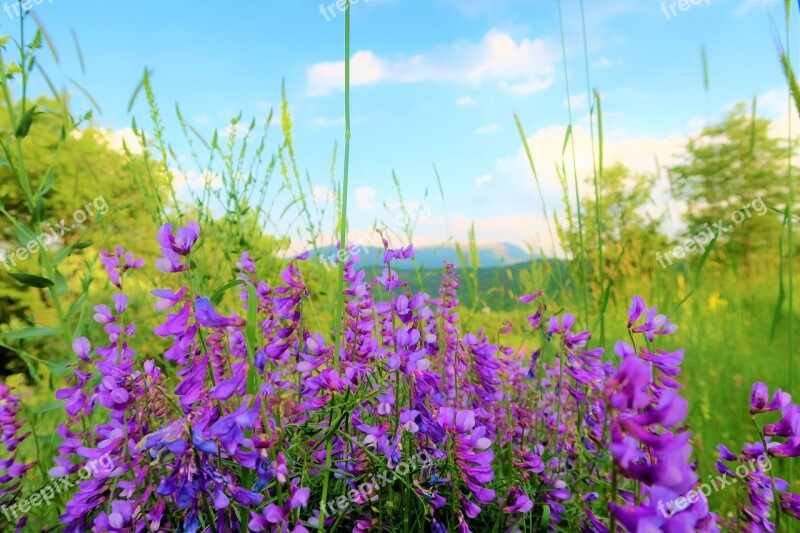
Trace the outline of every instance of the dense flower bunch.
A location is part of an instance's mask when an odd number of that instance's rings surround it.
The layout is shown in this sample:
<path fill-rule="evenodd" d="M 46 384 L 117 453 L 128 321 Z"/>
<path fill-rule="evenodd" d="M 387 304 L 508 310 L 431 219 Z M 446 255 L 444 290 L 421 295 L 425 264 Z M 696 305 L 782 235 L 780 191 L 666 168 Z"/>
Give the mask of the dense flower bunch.
<path fill-rule="evenodd" d="M 687 411 L 687 402 L 677 394 L 678 384 L 673 378 L 679 374 L 684 351 L 668 352 L 662 349 L 653 352 L 646 343 L 639 347 L 619 341 L 614 350 L 623 359 L 616 372 L 605 384 L 610 419 L 611 452 L 614 460 L 613 485 L 616 485 L 618 474 L 633 482 L 633 489 L 622 493 L 623 503 L 617 503 L 617 492 L 612 492 L 610 507 L 613 519 L 630 531 L 656 530 L 669 531 L 718 531 L 715 515 L 710 514 L 706 499 L 695 499 L 688 507 L 680 506 L 676 508 L 664 504 L 683 497 L 696 487 L 698 479 L 691 462 L 690 433 L 682 427 Z M 632 343 L 637 333 L 642 335 L 649 344 L 657 335 L 668 335 L 677 330 L 664 315 L 658 315 L 655 306 L 647 309 L 643 299 L 636 297 L 629 311 L 628 326 Z M 645 323 L 637 325 L 643 315 Z"/>
<path fill-rule="evenodd" d="M 25 516 L 18 517 L 16 512 L 12 515 L 6 508 L 12 506 L 18 498 L 21 492 L 21 483 L 25 473 L 33 467 L 32 463 L 17 462 L 17 446 L 28 437 L 29 432 L 20 433 L 22 424 L 18 417 L 20 410 L 20 402 L 19 398 L 11 394 L 10 388 L 4 384 L 0 382 L 0 449 L 3 453 L 0 462 L 0 501 L 4 507 L 5 519 L 15 526 L 15 531 L 21 531 L 27 521 Z"/>
<path fill-rule="evenodd" d="M 753 422 L 759 432 L 760 442 L 746 443 L 737 455 L 723 445 L 718 446 L 720 460 L 717 464 L 717 470 L 727 478 L 732 479 L 745 494 L 744 503 L 735 516 L 729 518 L 726 523 L 728 528 L 746 532 L 776 531 L 782 515 L 786 518 L 800 519 L 800 494 L 786 492 L 790 485 L 785 480 L 775 477 L 772 468 L 772 458 L 791 458 L 800 456 L 800 406 L 793 403 L 790 394 L 777 389 L 770 400 L 767 384 L 755 382 L 751 393 L 750 412 Z M 760 426 L 756 416 L 765 413 L 780 413 L 781 417 L 778 421 Z M 780 441 L 775 438 L 786 439 Z"/>
<path fill-rule="evenodd" d="M 96 305 L 94 319 L 104 334 L 74 340 L 73 376 L 55 396 L 64 401 L 67 419 L 57 430 L 62 440 L 49 475 L 60 478 L 75 474 L 87 462 L 104 456 L 112 467 L 78 482 L 61 516 L 66 531 L 272 531 L 349 530 L 360 532 L 402 529 L 406 531 L 569 530 L 597 531 L 717 531 L 719 521 L 702 498 L 682 505 L 699 483 L 677 379 L 684 352 L 657 348 L 657 341 L 677 328 L 636 296 L 628 316 L 630 343 L 618 342 L 610 359 L 570 313 L 548 315 L 542 291 L 520 297 L 530 330 L 522 350 L 502 344 L 513 325 L 505 322 L 495 333 L 463 331 L 459 318 L 455 265 L 446 265 L 438 297 L 408 292 L 393 264 L 414 256 L 413 247 L 393 251 L 385 242 L 384 271 L 372 280 L 359 268 L 357 251 L 352 248 L 343 267 L 345 308 L 333 331 L 309 330 L 309 292 L 303 277 L 304 254 L 289 263 L 275 287 L 259 279 L 257 263 L 245 252 L 237 263 L 238 277 L 211 295 L 199 294 L 192 284 L 191 255 L 197 252 L 201 228 L 192 222 L 184 228 L 162 227 L 157 238 L 163 256 L 154 263 L 170 282 L 152 291 L 154 308 L 165 315 L 150 336 L 139 336 L 124 293 L 125 279 L 146 265 L 123 249 L 101 253 L 101 261 L 118 292 L 109 304 Z M 763 427 L 764 441 L 735 455 L 721 447 L 722 459 L 731 461 L 800 455 L 800 409 L 781 391 L 769 403 L 764 385 L 754 387 L 752 413 L 782 410 L 783 420 Z M 772 530 L 769 515 L 775 491 L 787 488 L 759 468 L 742 483 L 749 496 L 737 524 L 750 523 L 750 531 Z M 16 399 L 0 386 L 0 437 L 10 454 L 21 440 Z M 0 462 L 0 496 L 15 497 L 27 466 L 16 461 Z M 785 515 L 800 515 L 800 496 L 783 492 L 778 502 Z M 224 291 L 239 287 L 240 312 L 222 313 Z"/>

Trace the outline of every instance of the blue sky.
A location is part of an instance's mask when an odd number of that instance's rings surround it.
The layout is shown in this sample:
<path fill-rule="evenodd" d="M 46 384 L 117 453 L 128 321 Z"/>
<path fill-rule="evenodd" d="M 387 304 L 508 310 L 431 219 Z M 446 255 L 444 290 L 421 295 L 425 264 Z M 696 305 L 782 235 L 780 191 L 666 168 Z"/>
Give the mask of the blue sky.
<path fill-rule="evenodd" d="M 541 175 L 548 209 L 559 210 L 561 194 L 552 166 L 559 159 L 568 117 L 564 65 L 566 60 L 580 175 L 591 169 L 586 98 L 585 58 L 578 0 L 562 1 L 566 57 L 562 52 L 557 1 L 540 0 L 363 0 L 352 6 L 353 106 L 351 221 L 355 237 L 364 240 L 376 219 L 391 220 L 382 202 L 396 202 L 391 170 L 398 174 L 407 202 L 421 202 L 428 189 L 427 209 L 417 228 L 418 245 L 443 241 L 448 227 L 455 239 L 463 242 L 473 221 L 480 242 L 509 242 L 549 247 L 540 204 L 513 119 L 515 111 L 524 123 Z M 238 112 L 264 120 L 269 106 L 279 105 L 281 83 L 284 79 L 294 118 L 297 159 L 319 188 L 327 184 L 333 143 L 343 141 L 342 63 L 344 14 L 322 16 L 318 0 L 287 0 L 222 2 L 206 0 L 44 0 L 35 9 L 62 54 L 61 64 L 47 69 L 63 85 L 72 77 L 88 88 L 103 109 L 96 122 L 112 130 L 124 130 L 132 122 L 126 106 L 145 66 L 151 69 L 158 100 L 167 118 L 167 136 L 181 150 L 180 135 L 171 111 L 176 101 L 195 128 L 209 136 Z M 585 5 L 590 86 L 602 92 L 608 156 L 641 171 L 655 170 L 655 157 L 667 164 L 689 135 L 737 101 L 761 97 L 760 110 L 783 125 L 787 120 L 785 83 L 779 67 L 774 36 L 782 33 L 782 2 L 767 0 L 701 0 L 667 19 L 660 0 L 586 0 Z M 82 75 L 69 32 L 74 30 L 80 41 L 88 68 Z M 701 48 L 706 47 L 710 70 L 710 90 L 703 90 Z M 437 164 L 446 194 L 446 210 L 440 201 L 432 165 Z M 139 124 L 146 124 L 147 111 L 141 100 L 133 110 Z M 0 11 L 0 29 L 9 32 L 14 21 Z M 76 94 L 75 110 L 87 109 L 88 102 Z M 800 52 L 796 31 L 793 53 Z"/>

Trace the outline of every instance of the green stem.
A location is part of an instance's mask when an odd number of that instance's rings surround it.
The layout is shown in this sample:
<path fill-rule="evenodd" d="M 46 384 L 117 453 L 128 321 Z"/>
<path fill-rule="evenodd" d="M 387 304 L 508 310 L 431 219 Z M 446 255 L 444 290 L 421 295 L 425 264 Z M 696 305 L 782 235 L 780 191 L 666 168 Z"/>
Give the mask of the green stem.
<path fill-rule="evenodd" d="M 574 138 L 574 133 L 570 138 L 571 151 L 573 167 L 573 178 L 575 190 L 577 217 L 579 233 L 580 258 L 581 274 L 582 296 L 585 321 L 589 322 L 589 314 L 588 299 L 586 285 L 586 262 L 583 225 L 579 187 L 577 172 L 577 159 Z M 573 125 L 573 121 L 570 98 L 569 78 L 566 57 L 567 57 L 564 34 L 563 18 L 561 1 L 559 1 L 559 17 L 562 51 L 566 89 L 569 124 L 571 129 Z M 566 181 L 566 174 L 564 178 Z"/>
<path fill-rule="evenodd" d="M 347 209 L 350 153 L 351 128 L 350 105 L 350 29 L 351 23 L 350 0 L 346 0 L 347 2 L 345 14 L 345 142 L 344 165 L 340 214 L 340 249 L 346 249 L 347 225 Z M 337 291 L 338 305 L 336 306 L 335 337 L 334 369 L 338 371 L 341 352 L 341 337 L 343 326 L 342 322 L 345 302 L 344 293 L 344 262 L 339 261 L 338 270 Z M 331 467 L 332 443 L 333 434 L 328 437 L 326 448 L 326 468 L 324 477 L 318 527 L 324 530 L 324 524 Z"/>
<path fill-rule="evenodd" d="M 779 531 L 780 519 L 780 510 L 779 499 L 775 479 L 774 470 L 770 468 L 770 474 L 772 493 L 775 515 L 775 532 Z M 765 456 L 767 453 L 767 444 L 762 430 L 756 420 L 754 415 L 751 415 L 751 419 L 757 431 L 763 447 Z"/>

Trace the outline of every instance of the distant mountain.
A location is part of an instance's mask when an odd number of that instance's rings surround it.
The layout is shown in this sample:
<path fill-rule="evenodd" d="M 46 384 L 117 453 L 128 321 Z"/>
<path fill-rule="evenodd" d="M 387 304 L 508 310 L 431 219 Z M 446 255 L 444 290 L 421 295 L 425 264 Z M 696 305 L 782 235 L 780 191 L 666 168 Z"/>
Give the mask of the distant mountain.
<path fill-rule="evenodd" d="M 481 268 L 494 268 L 502 266 L 509 266 L 530 261 L 533 259 L 530 254 L 520 247 L 509 243 L 498 243 L 478 246 L 478 254 Z M 467 265 L 461 265 L 455 245 L 451 246 L 432 246 L 415 248 L 417 265 L 423 269 L 440 269 L 445 262 L 449 262 L 457 264 L 461 267 L 471 266 L 468 257 L 465 258 Z M 363 247 L 358 250 L 361 260 L 359 264 L 360 268 L 376 267 L 382 265 L 382 261 L 384 250 L 378 247 Z M 335 265 L 337 250 L 334 246 L 320 247 L 319 259 Z M 399 270 L 413 268 L 413 262 L 408 260 L 394 262 L 393 266 Z M 463 245 L 462 250 L 468 256 L 468 247 Z M 310 259 L 314 259 L 314 253 Z"/>

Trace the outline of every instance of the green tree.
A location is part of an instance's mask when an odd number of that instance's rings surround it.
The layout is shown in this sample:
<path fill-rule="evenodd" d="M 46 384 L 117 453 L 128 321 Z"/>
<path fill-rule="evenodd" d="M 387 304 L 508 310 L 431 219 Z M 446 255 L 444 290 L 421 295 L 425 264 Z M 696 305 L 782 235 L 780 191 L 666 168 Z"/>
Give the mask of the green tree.
<path fill-rule="evenodd" d="M 759 199 L 766 208 L 772 207 L 782 210 L 786 203 L 787 139 L 770 136 L 770 120 L 747 113 L 745 104 L 740 103 L 720 122 L 706 126 L 698 135 L 689 139 L 681 161 L 668 170 L 679 197 L 687 203 L 686 232 L 688 236 L 711 230 L 719 234 L 715 249 L 718 254 L 722 253 L 739 263 L 757 254 L 774 249 L 779 239 L 781 220 L 775 213 L 760 208 Z M 713 225 L 723 223 L 730 231 L 721 231 Z M 750 212 L 749 216 L 744 210 L 745 206 Z M 742 214 L 734 214 L 742 209 Z"/>
<path fill-rule="evenodd" d="M 633 172 L 620 162 L 605 168 L 600 189 L 600 206 L 599 213 L 602 230 L 603 264 L 607 279 L 613 279 L 621 272 L 637 272 L 640 276 L 654 267 L 652 254 L 666 247 L 668 241 L 661 229 L 663 217 L 652 196 L 657 177 L 653 174 Z M 599 282 L 598 272 L 600 245 L 600 230 L 598 223 L 597 198 L 589 197 L 582 200 L 582 215 L 584 223 L 584 250 L 590 278 L 595 285 Z M 574 257 L 579 257 L 580 252 L 578 231 L 576 225 L 559 225 L 561 241 Z"/>

